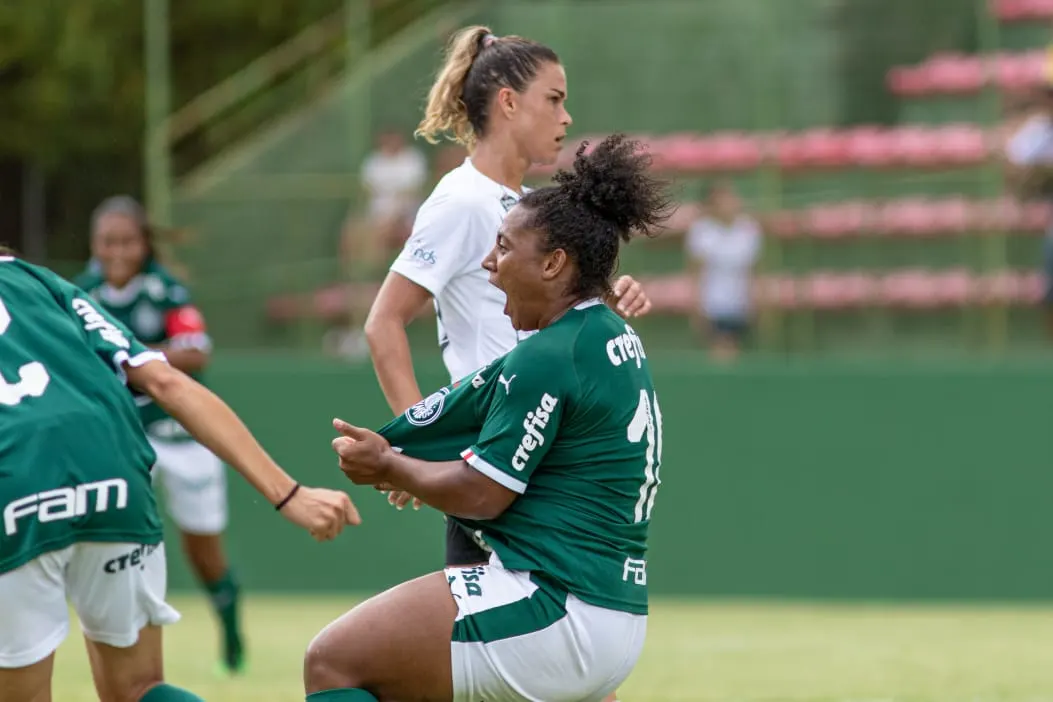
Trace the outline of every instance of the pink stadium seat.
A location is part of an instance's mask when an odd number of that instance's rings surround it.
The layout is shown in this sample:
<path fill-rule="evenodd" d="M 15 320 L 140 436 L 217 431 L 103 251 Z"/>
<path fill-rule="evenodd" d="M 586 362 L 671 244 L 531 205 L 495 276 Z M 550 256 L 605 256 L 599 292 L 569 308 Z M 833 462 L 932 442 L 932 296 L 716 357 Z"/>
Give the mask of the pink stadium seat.
<path fill-rule="evenodd" d="M 914 96 L 921 95 L 930 90 L 929 77 L 924 70 L 913 66 L 899 66 L 889 70 L 886 79 L 886 83 L 889 89 L 893 94 L 901 96 Z"/>
<path fill-rule="evenodd" d="M 977 281 L 977 301 L 986 304 L 1006 304 L 1019 298 L 1021 290 L 1020 279 L 1013 271 L 1004 271 L 979 277 Z"/>
<path fill-rule="evenodd" d="M 937 289 L 938 283 L 928 271 L 920 269 L 908 269 L 884 275 L 879 281 L 880 300 L 887 306 L 917 309 L 934 306 L 937 296 Z"/>
<path fill-rule="evenodd" d="M 804 278 L 802 282 L 803 296 L 808 306 L 818 309 L 832 310 L 846 307 L 848 298 L 846 289 L 844 276 L 839 274 L 820 272 Z"/>
<path fill-rule="evenodd" d="M 706 171 L 709 165 L 706 159 L 708 152 L 705 148 L 705 137 L 694 134 L 673 134 L 663 139 L 656 149 L 652 153 L 654 167 L 658 169 L 667 169 L 688 171 L 695 170 Z"/>
<path fill-rule="evenodd" d="M 717 170 L 728 171 L 740 171 L 754 169 L 762 163 L 762 147 L 757 139 L 743 133 L 732 132 L 716 135 L 711 138 L 708 145 L 711 150 L 711 157 Z"/>
<path fill-rule="evenodd" d="M 803 231 L 807 234 L 822 238 L 836 238 L 860 234 L 869 223 L 870 208 L 862 203 L 851 201 L 828 205 L 817 205 L 804 212 L 801 224 Z"/>
<path fill-rule="evenodd" d="M 934 283 L 934 297 L 933 304 L 940 306 L 961 306 L 966 304 L 971 300 L 973 291 L 973 279 L 969 272 L 964 269 L 954 269 L 932 275 Z"/>
<path fill-rule="evenodd" d="M 964 198 L 957 197 L 940 200 L 930 203 L 930 212 L 932 227 L 931 233 L 946 234 L 963 232 L 970 228 L 972 221 L 972 209 L 969 202 Z"/>
<path fill-rule="evenodd" d="M 995 73 L 999 86 L 1005 90 L 1012 91 L 1022 91 L 1040 84 L 1043 80 L 1046 63 L 1045 51 L 1039 50 L 1023 53 L 1006 53 L 998 54 L 994 60 Z"/>
<path fill-rule="evenodd" d="M 846 140 L 843 132 L 838 132 L 831 129 L 814 129 L 802 133 L 800 142 L 801 158 L 806 166 L 820 168 L 835 167 L 847 165 L 849 161 Z"/>
<path fill-rule="evenodd" d="M 803 151 L 803 137 L 795 134 L 780 134 L 775 137 L 775 157 L 778 164 L 783 170 L 797 170 L 804 167 L 805 163 Z"/>
<path fill-rule="evenodd" d="M 1053 18 L 1053 3 L 1049 0 L 992 0 L 993 9 L 1000 20 L 1007 21 L 1023 21 L 1048 19 Z"/>
<path fill-rule="evenodd" d="M 981 163 L 987 158 L 988 152 L 986 135 L 982 129 L 974 125 L 958 124 L 951 124 L 939 127 L 932 135 L 936 146 L 936 159 L 943 164 L 964 165 Z"/>
<path fill-rule="evenodd" d="M 895 163 L 899 165 L 914 166 L 926 166 L 933 165 L 938 159 L 938 149 L 931 130 L 919 127 L 904 127 L 894 131 L 892 151 Z"/>
<path fill-rule="evenodd" d="M 888 202 L 880 208 L 877 214 L 877 232 L 892 235 L 919 235 L 931 230 L 931 224 L 932 216 L 928 200 L 921 198 L 907 198 Z"/>
<path fill-rule="evenodd" d="M 845 135 L 846 155 L 850 163 L 860 166 L 886 166 L 892 163 L 894 157 L 892 133 L 879 127 L 865 126 L 849 130 Z"/>
<path fill-rule="evenodd" d="M 646 291 L 655 309 L 670 312 L 686 312 L 693 311 L 696 307 L 696 292 L 693 278 L 688 275 L 677 275 L 650 278 L 639 280 Z"/>
<path fill-rule="evenodd" d="M 950 53 L 935 54 L 918 68 L 924 72 L 929 89 L 933 92 L 954 94 L 975 92 L 981 89 L 985 82 L 985 74 L 982 60 L 976 56 L 968 56 Z"/>
<path fill-rule="evenodd" d="M 1041 301 L 1045 293 L 1047 283 L 1042 274 L 1034 271 L 1028 271 L 1020 274 L 1018 302 L 1029 305 L 1034 305 Z"/>
<path fill-rule="evenodd" d="M 972 206 L 972 229 L 987 233 L 1012 230 L 1018 226 L 1023 214 L 1023 209 L 1020 203 L 1014 198 L 1006 197 L 998 199 L 974 202 Z"/>
<path fill-rule="evenodd" d="M 1053 213 L 1053 209 L 1047 202 L 1029 202 L 1020 207 L 1020 215 L 1015 223 L 1017 228 L 1022 231 L 1029 232 L 1040 232 L 1045 230 L 1049 226 Z"/>

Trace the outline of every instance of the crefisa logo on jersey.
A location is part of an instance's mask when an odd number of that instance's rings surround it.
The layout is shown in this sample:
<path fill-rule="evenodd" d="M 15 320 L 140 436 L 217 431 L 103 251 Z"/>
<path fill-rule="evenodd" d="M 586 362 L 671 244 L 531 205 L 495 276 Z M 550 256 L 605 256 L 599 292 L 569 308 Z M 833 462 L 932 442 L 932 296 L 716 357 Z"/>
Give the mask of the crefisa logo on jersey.
<path fill-rule="evenodd" d="M 523 423 L 524 433 L 511 461 L 513 468 L 518 471 L 524 470 L 530 458 L 532 452 L 539 446 L 544 444 L 545 440 L 542 430 L 546 428 L 558 403 L 558 399 L 544 392 L 538 406 L 534 410 L 527 413 Z"/>
<path fill-rule="evenodd" d="M 423 426 L 433 423 L 439 416 L 443 408 L 446 396 L 449 392 L 449 388 L 442 388 L 411 407 L 405 412 L 405 416 L 408 422 L 415 426 Z"/>

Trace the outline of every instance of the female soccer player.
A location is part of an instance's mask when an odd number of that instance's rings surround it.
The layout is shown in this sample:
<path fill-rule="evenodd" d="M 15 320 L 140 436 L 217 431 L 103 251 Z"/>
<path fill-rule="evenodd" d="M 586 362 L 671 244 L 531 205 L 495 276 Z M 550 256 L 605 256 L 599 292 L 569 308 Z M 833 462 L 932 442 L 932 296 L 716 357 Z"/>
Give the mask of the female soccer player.
<path fill-rule="evenodd" d="M 528 332 L 515 329 L 506 316 L 504 293 L 490 285 L 480 264 L 492 246 L 493 239 L 504 217 L 526 191 L 522 182 L 533 164 L 555 164 L 572 119 L 565 107 L 568 83 L 557 54 L 547 46 L 516 36 L 495 37 L 486 26 L 474 26 L 461 30 L 452 40 L 445 62 L 431 88 L 424 116 L 416 133 L 434 144 L 443 134 L 468 148 L 470 157 L 441 180 L 418 212 L 411 237 L 393 265 L 372 306 L 365 328 L 377 376 L 391 410 L 397 415 L 421 400 L 405 328 L 432 298 L 437 315 L 439 344 L 452 382 L 511 350 Z M 489 555 L 478 540 L 453 523 L 447 522 L 446 566 L 485 563 Z M 644 315 L 651 304 L 635 280 L 623 275 L 604 297 L 626 317 Z M 403 494 L 390 496 L 400 507 L 409 497 Z"/>
<path fill-rule="evenodd" d="M 646 562 L 647 534 L 659 479 L 662 440 L 661 417 L 643 344 L 631 327 L 604 304 L 622 240 L 658 224 L 669 210 L 663 190 L 647 176 L 647 158 L 635 152 L 636 144 L 617 136 L 606 139 L 589 157 L 579 150 L 573 173 L 558 173 L 555 185 L 529 193 L 511 210 L 483 264 L 491 282 L 507 295 L 506 311 L 516 331 L 541 330 L 483 369 L 430 396 L 376 434 L 335 420 L 334 425 L 344 436 L 333 441 L 342 469 L 355 483 L 404 490 L 470 528 L 481 530 L 494 551 L 487 565 L 445 570 L 402 584 L 359 605 L 320 633 L 309 647 L 304 668 L 308 699 L 330 702 L 528 700 L 542 702 L 599 702 L 629 675 L 643 646 L 647 611 Z"/>
<path fill-rule="evenodd" d="M 0 542 L 0 700 L 50 702 L 54 653 L 69 631 L 67 598 L 80 618 L 100 699 L 153 702 L 192 702 L 201 698 L 163 682 L 161 626 L 176 621 L 180 615 L 165 602 L 166 567 L 161 527 L 149 474 L 156 458 L 124 381 L 151 398 L 199 440 L 235 468 L 290 521 L 307 529 L 318 540 L 330 539 L 359 518 L 346 493 L 301 487 L 270 459 L 230 408 L 212 393 L 166 362 L 164 354 L 149 350 L 83 292 L 51 272 L 6 255 L 0 256 L 0 504 L 4 529 Z"/>
<path fill-rule="evenodd" d="M 90 294 L 140 340 L 164 353 L 169 363 L 199 380 L 209 360 L 210 343 L 202 316 L 193 305 L 187 288 L 166 269 L 155 254 L 152 229 L 140 204 L 128 196 L 116 196 L 101 203 L 92 216 L 92 263 L 74 282 Z M 238 618 L 239 588 L 224 553 L 222 535 L 227 523 L 226 471 L 220 459 L 190 437 L 183 427 L 146 396 L 137 397 L 141 418 L 157 456 L 154 479 L 162 485 L 169 513 L 181 533 L 182 547 L 195 574 L 209 596 L 222 631 L 222 665 L 230 674 L 241 671 L 244 659 L 244 647 Z"/>

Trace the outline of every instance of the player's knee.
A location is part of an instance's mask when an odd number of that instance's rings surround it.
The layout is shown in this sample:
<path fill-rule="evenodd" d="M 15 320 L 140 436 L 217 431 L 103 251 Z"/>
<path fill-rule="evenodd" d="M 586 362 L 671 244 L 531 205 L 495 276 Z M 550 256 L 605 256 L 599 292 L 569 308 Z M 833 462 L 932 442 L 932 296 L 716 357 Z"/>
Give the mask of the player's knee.
<path fill-rule="evenodd" d="M 354 659 L 349 654 L 354 645 L 341 646 L 323 631 L 308 646 L 304 659 L 303 673 L 305 690 L 307 694 L 326 690 L 359 687 L 361 681 L 349 661 Z"/>

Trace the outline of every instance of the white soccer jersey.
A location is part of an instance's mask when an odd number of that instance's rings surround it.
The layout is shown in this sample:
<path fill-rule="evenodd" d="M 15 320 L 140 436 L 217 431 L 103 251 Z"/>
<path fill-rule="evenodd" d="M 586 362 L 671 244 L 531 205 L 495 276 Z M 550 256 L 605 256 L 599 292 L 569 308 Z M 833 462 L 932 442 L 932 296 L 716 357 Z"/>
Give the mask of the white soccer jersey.
<path fill-rule="evenodd" d="M 433 295 L 438 322 L 438 336 L 444 362 L 452 381 L 462 378 L 511 350 L 527 333 L 517 333 L 504 311 L 505 294 L 489 283 L 489 273 L 480 265 L 494 245 L 500 225 L 507 213 L 520 199 L 520 194 L 486 177 L 468 160 L 442 178 L 416 215 L 412 234 L 390 269 L 428 290 Z"/>

